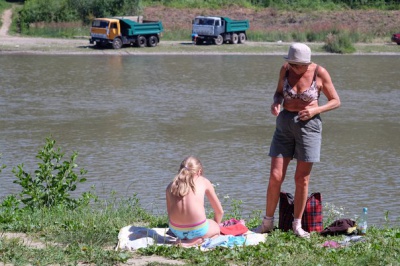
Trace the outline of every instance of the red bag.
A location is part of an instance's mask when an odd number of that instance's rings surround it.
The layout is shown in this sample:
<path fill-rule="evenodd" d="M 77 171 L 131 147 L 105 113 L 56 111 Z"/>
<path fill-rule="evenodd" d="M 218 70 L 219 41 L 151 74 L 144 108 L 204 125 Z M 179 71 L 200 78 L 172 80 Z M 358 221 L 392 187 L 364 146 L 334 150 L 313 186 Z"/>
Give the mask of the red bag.
<path fill-rule="evenodd" d="M 237 220 L 233 218 L 231 219 L 226 221 L 220 224 L 220 231 L 222 235 L 232 235 L 236 236 L 241 235 L 248 232 L 248 228 L 245 225 L 245 221 L 243 220 Z"/>
<path fill-rule="evenodd" d="M 313 193 L 308 197 L 305 208 L 302 218 L 302 227 L 305 231 L 310 232 L 315 231 L 320 233 L 323 229 L 322 201 L 322 195 L 318 192 L 317 193 Z M 278 227 L 283 231 L 287 231 L 292 230 L 292 223 L 294 219 L 293 215 L 294 211 L 294 205 L 293 203 L 294 199 L 292 194 L 284 192 L 280 192 L 279 213 L 279 223 Z"/>

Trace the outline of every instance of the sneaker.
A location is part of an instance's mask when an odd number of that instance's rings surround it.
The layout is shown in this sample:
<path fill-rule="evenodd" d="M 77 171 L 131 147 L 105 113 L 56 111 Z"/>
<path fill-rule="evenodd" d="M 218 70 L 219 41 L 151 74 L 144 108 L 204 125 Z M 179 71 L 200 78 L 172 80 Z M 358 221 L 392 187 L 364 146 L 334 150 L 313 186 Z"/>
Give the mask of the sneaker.
<path fill-rule="evenodd" d="M 296 228 L 298 229 L 293 229 L 295 235 L 301 238 L 310 238 L 310 233 L 304 230 L 300 227 Z"/>
<path fill-rule="evenodd" d="M 274 219 L 266 219 L 266 217 L 264 217 L 264 218 L 261 225 L 260 225 L 252 231 L 256 233 L 267 233 L 272 231 L 274 226 Z"/>

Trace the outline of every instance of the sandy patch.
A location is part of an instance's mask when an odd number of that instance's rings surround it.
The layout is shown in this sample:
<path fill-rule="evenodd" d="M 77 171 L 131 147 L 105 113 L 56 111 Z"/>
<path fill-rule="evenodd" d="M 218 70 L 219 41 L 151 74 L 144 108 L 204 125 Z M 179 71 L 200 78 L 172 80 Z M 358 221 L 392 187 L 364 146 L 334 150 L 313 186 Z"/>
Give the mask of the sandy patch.
<path fill-rule="evenodd" d="M 133 251 L 133 258 L 128 259 L 126 263 L 120 264 L 118 265 L 122 266 L 126 266 L 130 265 L 137 266 L 144 266 L 150 263 L 157 263 L 175 265 L 184 265 L 186 262 L 175 260 L 173 260 L 166 258 L 158 256 L 140 256 Z M 1 238 L 12 239 L 18 239 L 24 245 L 31 248 L 40 249 L 44 249 L 48 243 L 46 244 L 38 240 L 33 239 L 24 233 L 12 233 L 6 232 L 8 233 L 1 233 L 0 236 Z M 5 264 L 0 261 L 0 266 L 8 266 L 13 264 Z M 88 265 L 86 264 L 78 264 L 81 265 Z"/>

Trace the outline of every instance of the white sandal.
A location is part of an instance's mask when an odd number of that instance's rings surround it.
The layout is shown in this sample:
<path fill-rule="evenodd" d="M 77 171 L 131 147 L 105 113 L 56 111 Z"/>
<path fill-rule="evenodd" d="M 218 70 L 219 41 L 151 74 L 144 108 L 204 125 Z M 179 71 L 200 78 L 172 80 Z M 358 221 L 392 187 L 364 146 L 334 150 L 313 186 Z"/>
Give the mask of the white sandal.
<path fill-rule="evenodd" d="M 301 238 L 310 238 L 310 233 L 304 230 L 300 227 L 299 227 L 295 229 L 293 229 L 295 235 Z"/>

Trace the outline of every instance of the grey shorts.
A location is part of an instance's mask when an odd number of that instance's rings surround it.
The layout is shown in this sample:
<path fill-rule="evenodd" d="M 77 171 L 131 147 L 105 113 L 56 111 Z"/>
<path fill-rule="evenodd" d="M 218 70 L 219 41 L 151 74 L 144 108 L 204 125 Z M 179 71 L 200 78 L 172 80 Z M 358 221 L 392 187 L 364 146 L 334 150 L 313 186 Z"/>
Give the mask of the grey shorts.
<path fill-rule="evenodd" d="M 274 157 L 286 157 L 295 158 L 298 160 L 308 162 L 320 162 L 320 153 L 322 137 L 322 122 L 319 115 L 314 116 L 312 119 L 305 121 L 298 120 L 298 112 L 290 112 L 286 110 L 281 111 L 276 120 L 276 129 L 271 143 L 269 156 Z"/>

